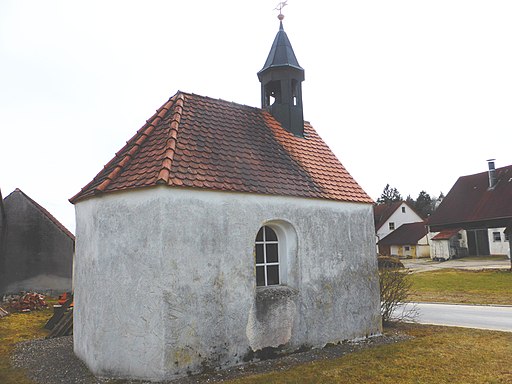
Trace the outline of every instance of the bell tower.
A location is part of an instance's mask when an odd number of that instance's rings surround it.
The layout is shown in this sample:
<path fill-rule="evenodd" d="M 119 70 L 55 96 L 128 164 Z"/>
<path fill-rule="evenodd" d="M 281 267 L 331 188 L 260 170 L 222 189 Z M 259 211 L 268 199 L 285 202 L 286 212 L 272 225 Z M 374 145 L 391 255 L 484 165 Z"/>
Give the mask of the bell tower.
<path fill-rule="evenodd" d="M 296 136 L 303 137 L 304 131 L 304 124 L 302 98 L 302 89 L 301 85 L 304 80 L 304 70 L 299 64 L 283 26 L 283 16 L 281 12 L 278 16 L 280 23 L 280 28 L 275 38 L 266 61 L 262 69 L 257 73 L 261 86 L 261 100 L 262 108 L 267 110 L 281 123 L 284 128 L 292 133 Z"/>

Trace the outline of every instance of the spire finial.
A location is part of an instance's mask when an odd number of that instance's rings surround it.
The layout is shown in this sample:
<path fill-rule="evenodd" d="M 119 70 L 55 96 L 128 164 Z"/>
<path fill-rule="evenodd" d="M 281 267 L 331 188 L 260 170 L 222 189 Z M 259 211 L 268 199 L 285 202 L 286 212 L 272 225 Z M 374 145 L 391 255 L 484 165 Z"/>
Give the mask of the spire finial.
<path fill-rule="evenodd" d="M 287 0 L 280 2 L 275 9 L 279 11 L 278 19 L 282 22 L 283 18 L 284 20 L 284 15 L 282 13 L 282 8 L 287 5 Z"/>

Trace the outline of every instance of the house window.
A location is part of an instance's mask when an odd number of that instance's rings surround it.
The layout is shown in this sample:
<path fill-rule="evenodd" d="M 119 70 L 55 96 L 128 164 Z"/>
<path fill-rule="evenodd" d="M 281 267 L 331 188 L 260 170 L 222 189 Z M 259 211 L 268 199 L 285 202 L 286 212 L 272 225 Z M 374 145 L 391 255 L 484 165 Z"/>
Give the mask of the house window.
<path fill-rule="evenodd" d="M 401 208 L 403 214 L 404 213 L 406 212 L 406 208 L 404 207 Z"/>
<path fill-rule="evenodd" d="M 496 242 L 501 242 L 501 233 L 499 232 L 493 232 L 493 241 Z"/>
<path fill-rule="evenodd" d="M 261 286 L 280 285 L 279 262 L 279 254 L 278 256 L 279 244 L 277 234 L 273 229 L 268 226 L 262 226 L 260 229 L 256 237 L 255 246 L 256 270 L 256 285 Z"/>
<path fill-rule="evenodd" d="M 395 228 L 395 223 L 393 222 L 389 222 L 389 230 L 394 230 Z"/>
<path fill-rule="evenodd" d="M 458 232 L 457 237 L 460 241 L 462 239 L 462 235 L 463 234 L 459 233 Z"/>
<path fill-rule="evenodd" d="M 405 251 L 410 251 L 410 246 L 405 246 L 404 249 L 405 247 Z"/>

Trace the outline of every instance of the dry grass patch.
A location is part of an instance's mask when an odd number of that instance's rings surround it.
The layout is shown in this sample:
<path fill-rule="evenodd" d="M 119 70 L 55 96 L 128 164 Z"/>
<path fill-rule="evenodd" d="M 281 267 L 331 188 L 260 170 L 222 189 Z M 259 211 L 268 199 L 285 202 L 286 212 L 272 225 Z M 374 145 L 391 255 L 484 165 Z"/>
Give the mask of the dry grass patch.
<path fill-rule="evenodd" d="M 10 364 L 10 355 L 13 350 L 16 343 L 23 341 L 46 336 L 47 331 L 42 328 L 54 312 L 50 309 L 35 311 L 28 313 L 14 313 L 1 319 L 0 320 L 0 383 L 9 383 L 30 384 L 32 383 L 21 370 L 12 368 Z"/>
<path fill-rule="evenodd" d="M 425 272 L 414 274 L 410 276 L 412 283 L 412 293 L 409 298 L 412 301 L 465 303 L 472 304 L 499 304 L 512 305 L 512 272 L 504 270 L 481 270 L 477 271 L 452 269 L 444 269 L 435 271 Z"/>
<path fill-rule="evenodd" d="M 512 354 L 512 333 L 485 331 L 460 328 L 414 325 L 400 325 L 402 330 L 413 336 L 413 339 L 397 344 L 380 346 L 331 360 L 317 361 L 292 368 L 285 371 L 251 376 L 226 382 L 231 384 L 306 383 L 342 383 L 346 384 L 373 383 L 386 384 L 433 383 L 437 384 L 450 383 L 478 384 L 487 383 L 512 383 L 512 367 L 509 362 Z"/>

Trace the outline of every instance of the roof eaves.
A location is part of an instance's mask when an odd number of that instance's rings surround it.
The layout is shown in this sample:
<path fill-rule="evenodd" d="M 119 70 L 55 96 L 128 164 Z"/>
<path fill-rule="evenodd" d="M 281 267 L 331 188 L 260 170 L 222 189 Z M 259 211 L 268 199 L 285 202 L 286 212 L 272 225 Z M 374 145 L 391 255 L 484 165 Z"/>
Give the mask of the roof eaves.
<path fill-rule="evenodd" d="M 108 186 L 128 164 L 133 157 L 138 151 L 140 147 L 155 128 L 161 121 L 165 115 L 170 109 L 174 101 L 172 97 L 170 100 L 161 107 L 151 119 L 146 121 L 146 125 L 138 132 L 139 136 L 137 140 L 132 145 L 128 152 L 124 153 L 123 157 L 106 177 L 104 181 L 95 188 L 95 193 L 100 192 L 104 192 Z"/>
<path fill-rule="evenodd" d="M 159 108 L 151 118 L 147 120 L 145 125 L 137 131 L 137 132 L 126 144 L 122 149 L 115 154 L 114 158 L 109 161 L 92 181 L 82 188 L 81 191 L 68 200 L 73 204 L 79 200 L 104 192 L 109 185 L 129 163 L 130 161 L 137 152 L 142 144 L 156 127 L 171 108 L 176 98 L 180 96 L 182 92 L 178 92 L 173 96 L 163 105 Z M 113 166 L 115 167 L 107 175 L 102 177 L 102 181 L 98 180 L 99 176 L 105 171 Z M 95 183 L 99 183 L 96 187 L 92 187 Z"/>

